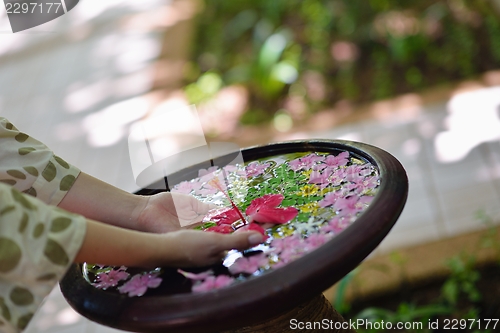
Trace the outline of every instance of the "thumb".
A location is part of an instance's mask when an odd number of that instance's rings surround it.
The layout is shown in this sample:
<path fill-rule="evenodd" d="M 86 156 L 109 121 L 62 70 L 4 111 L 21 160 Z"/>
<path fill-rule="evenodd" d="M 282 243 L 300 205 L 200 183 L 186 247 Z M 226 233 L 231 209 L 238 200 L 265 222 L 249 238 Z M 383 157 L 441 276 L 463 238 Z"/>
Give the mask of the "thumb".
<path fill-rule="evenodd" d="M 264 241 L 264 237 L 258 232 L 250 231 L 248 232 L 242 232 L 225 235 L 221 240 L 220 244 L 221 248 L 226 249 L 231 249 L 244 250 L 262 243 Z"/>

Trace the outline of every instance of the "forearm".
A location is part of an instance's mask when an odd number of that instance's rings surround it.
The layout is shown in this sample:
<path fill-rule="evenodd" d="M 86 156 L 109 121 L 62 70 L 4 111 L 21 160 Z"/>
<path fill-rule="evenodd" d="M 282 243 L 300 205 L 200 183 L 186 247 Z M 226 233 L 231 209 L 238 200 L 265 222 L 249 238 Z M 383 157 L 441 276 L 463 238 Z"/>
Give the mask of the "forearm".
<path fill-rule="evenodd" d="M 84 216 L 90 219 L 97 220 L 109 224 L 131 229 L 141 229 L 137 222 L 140 213 L 147 203 L 147 198 L 131 194 L 82 172 L 80 174 L 71 188 L 58 206 L 64 209 Z"/>
<path fill-rule="evenodd" d="M 161 266 L 182 267 L 205 266 L 220 261 L 224 256 L 226 251 L 232 249 L 242 250 L 261 243 L 263 239 L 261 234 L 254 232 L 239 232 L 227 235 L 210 232 L 206 232 L 191 230 L 183 230 L 162 234 L 147 233 L 115 227 L 91 220 L 87 220 L 86 234 L 81 247 L 75 259 L 76 262 L 91 262 L 105 265 L 139 267 L 157 267 Z"/>
<path fill-rule="evenodd" d="M 168 263 L 169 259 L 169 253 L 163 250 L 166 241 L 158 234 L 148 233 L 125 229 L 102 223 L 91 220 L 87 220 L 87 231 L 82 245 L 79 252 L 75 258 L 75 262 L 89 262 L 115 266 L 148 267 L 154 267 L 161 264 Z"/>

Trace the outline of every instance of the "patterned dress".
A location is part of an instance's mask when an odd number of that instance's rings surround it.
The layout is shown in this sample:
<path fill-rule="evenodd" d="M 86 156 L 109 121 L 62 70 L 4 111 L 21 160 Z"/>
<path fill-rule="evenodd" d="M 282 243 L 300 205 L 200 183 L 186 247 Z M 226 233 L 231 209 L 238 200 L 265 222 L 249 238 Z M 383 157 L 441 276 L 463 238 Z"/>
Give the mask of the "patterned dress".
<path fill-rule="evenodd" d="M 43 300 L 63 276 L 81 247 L 86 231 L 86 221 L 84 217 L 70 213 L 56 207 L 73 184 L 80 171 L 57 156 L 43 144 L 18 130 L 6 119 L 0 117 L 0 332 L 18 332 L 24 329 Z"/>

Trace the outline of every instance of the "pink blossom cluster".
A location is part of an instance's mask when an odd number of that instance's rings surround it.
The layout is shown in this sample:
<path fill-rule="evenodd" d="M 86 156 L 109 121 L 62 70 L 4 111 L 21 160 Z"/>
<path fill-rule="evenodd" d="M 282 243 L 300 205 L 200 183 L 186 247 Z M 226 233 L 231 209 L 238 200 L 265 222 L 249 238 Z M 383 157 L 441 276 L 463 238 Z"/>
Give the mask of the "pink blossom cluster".
<path fill-rule="evenodd" d="M 126 272 L 127 267 L 121 266 L 120 268 L 111 270 L 97 274 L 96 281 L 93 285 L 94 287 L 105 290 L 111 287 L 116 287 L 121 281 L 126 281 L 124 284 L 117 288 L 120 293 L 126 293 L 130 297 L 137 296 L 141 296 L 150 288 L 156 288 L 161 284 L 162 280 L 157 273 L 135 274 L 129 281 L 130 274 Z"/>
<path fill-rule="evenodd" d="M 200 169 L 198 172 L 198 177 L 194 180 L 181 182 L 171 189 L 171 192 L 177 192 L 185 194 L 192 194 L 204 196 L 212 195 L 216 194 L 219 190 L 217 188 L 210 184 L 210 180 L 217 178 L 221 179 L 221 184 L 224 184 L 223 173 L 215 173 L 220 169 L 216 166 L 206 169 Z"/>
<path fill-rule="evenodd" d="M 179 269 L 178 272 L 193 282 L 192 291 L 196 293 L 219 289 L 230 285 L 234 283 L 235 279 L 227 275 L 221 274 L 223 275 L 214 276 L 212 270 L 210 270 L 197 274 L 184 271 Z"/>
<path fill-rule="evenodd" d="M 336 216 L 330 220 L 327 224 L 322 226 L 320 230 L 321 233 L 325 233 L 338 234 L 348 226 L 351 220 L 350 219 L 342 218 L 338 216 Z"/>
<path fill-rule="evenodd" d="M 335 167 L 325 166 L 325 164 L 317 164 L 312 169 L 308 183 L 317 185 L 322 189 L 331 186 L 336 187 L 341 186 L 340 190 L 344 193 L 350 192 L 361 195 L 378 186 L 378 176 L 371 176 L 372 171 L 369 165 L 352 165 L 345 167 Z"/>
<path fill-rule="evenodd" d="M 249 177 L 255 177 L 259 176 L 264 173 L 267 168 L 272 164 L 270 163 L 251 162 L 247 165 L 245 169 L 246 171 L 246 175 Z"/>
<path fill-rule="evenodd" d="M 192 194 L 202 196 L 208 196 L 216 194 L 219 190 L 209 182 L 215 178 L 219 178 L 219 183 L 225 187 L 225 177 L 229 174 L 238 175 L 236 176 L 245 177 L 250 176 L 248 174 L 249 170 L 252 176 L 256 176 L 263 172 L 270 164 L 267 165 L 256 162 L 256 164 L 249 163 L 250 165 L 243 169 L 239 168 L 235 165 L 227 165 L 222 168 L 223 172 L 217 172 L 221 170 L 217 165 L 206 169 L 200 169 L 198 172 L 198 176 L 196 179 L 189 181 L 184 181 L 178 184 L 171 189 L 172 192 L 177 192 L 185 194 Z"/>
<path fill-rule="evenodd" d="M 130 274 L 126 272 L 126 267 L 122 266 L 117 269 L 111 269 L 110 271 L 97 274 L 96 281 L 93 285 L 97 288 L 101 289 L 105 289 L 117 286 L 119 282 L 128 279 Z"/>
<path fill-rule="evenodd" d="M 246 256 L 241 257 L 236 260 L 229 268 L 229 272 L 234 275 L 241 273 L 252 274 L 256 272 L 261 267 L 265 267 L 269 262 L 267 255 L 263 253 L 259 253 L 259 254 L 246 257 Z"/>
<path fill-rule="evenodd" d="M 300 235 L 296 234 L 283 238 L 278 238 L 273 240 L 270 245 L 270 250 L 269 257 L 279 256 L 279 261 L 273 265 L 274 269 L 285 265 L 301 257 L 305 254 L 314 250 L 327 242 L 334 234 L 324 232 L 320 232 L 318 233 L 312 233 L 303 239 Z"/>
<path fill-rule="evenodd" d="M 369 203 L 373 200 L 373 196 L 361 196 L 354 194 L 346 196 L 346 197 L 342 195 L 342 193 L 335 192 L 331 192 L 326 195 L 319 203 L 320 207 L 327 207 L 331 206 L 337 213 L 338 216 L 341 217 L 354 216 L 365 209 Z"/>
<path fill-rule="evenodd" d="M 303 157 L 292 160 L 289 163 L 290 169 L 294 171 L 306 170 L 310 169 L 318 162 L 324 161 L 326 157 L 317 155 L 317 154 L 312 153 L 308 155 Z"/>
<path fill-rule="evenodd" d="M 137 274 L 133 276 L 130 280 L 125 283 L 120 287 L 118 287 L 119 292 L 123 294 L 128 294 L 129 297 L 139 296 L 143 296 L 149 288 L 157 288 L 161 284 L 162 280 L 157 274 L 152 274 L 148 273 L 146 274 Z"/>

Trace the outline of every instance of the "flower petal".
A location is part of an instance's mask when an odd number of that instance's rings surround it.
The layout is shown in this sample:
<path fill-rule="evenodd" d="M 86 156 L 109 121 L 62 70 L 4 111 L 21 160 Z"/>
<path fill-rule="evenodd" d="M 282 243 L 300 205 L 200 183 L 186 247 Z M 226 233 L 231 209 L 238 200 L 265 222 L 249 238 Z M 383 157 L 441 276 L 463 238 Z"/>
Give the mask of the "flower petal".
<path fill-rule="evenodd" d="M 267 265 L 269 260 L 265 254 L 261 253 L 262 254 L 255 255 L 248 257 L 241 257 L 236 260 L 229 268 L 230 274 L 237 274 L 241 273 L 252 274 L 256 272 L 259 268 Z"/>
<path fill-rule="evenodd" d="M 238 220 L 241 219 L 238 212 L 235 208 L 225 208 L 223 209 L 218 209 L 211 212 L 204 217 L 203 222 L 210 222 L 208 221 L 216 222 L 218 225 L 225 224 L 229 225 Z"/>
<path fill-rule="evenodd" d="M 222 225 L 213 226 L 206 229 L 203 231 L 210 232 L 215 232 L 219 233 L 228 234 L 232 233 L 234 231 L 232 227 L 230 225 L 224 224 L 220 224 Z"/>
<path fill-rule="evenodd" d="M 226 275 L 220 275 L 216 277 L 212 276 L 207 277 L 204 281 L 196 283 L 192 288 L 193 293 L 201 292 L 205 292 L 216 289 L 222 288 L 232 284 L 235 280 L 235 279 Z"/>
<path fill-rule="evenodd" d="M 237 232 L 244 231 L 256 231 L 260 233 L 264 236 L 263 240 L 265 241 L 268 237 L 266 233 L 264 228 L 263 228 L 259 225 L 255 223 L 251 223 L 241 228 L 237 229 Z"/>
<path fill-rule="evenodd" d="M 290 221 L 297 216 L 298 212 L 297 208 L 291 207 L 282 208 L 266 207 L 265 206 L 260 208 L 256 211 L 253 214 L 249 215 L 249 220 L 264 223 L 269 223 L 282 224 L 286 223 Z"/>
<path fill-rule="evenodd" d="M 262 207 L 267 206 L 271 207 L 275 207 L 277 206 L 283 201 L 284 197 L 282 194 L 269 194 L 255 199 L 251 202 L 250 206 L 246 209 L 245 213 L 248 215 L 252 215 Z"/>

